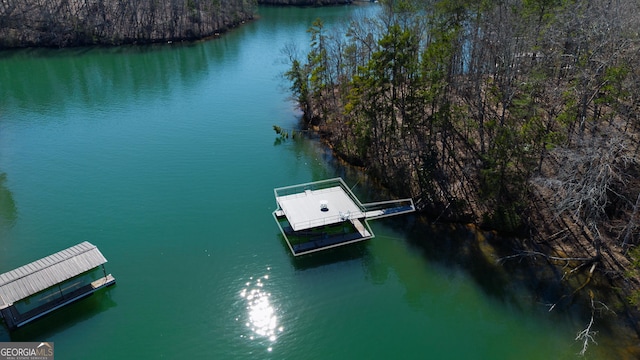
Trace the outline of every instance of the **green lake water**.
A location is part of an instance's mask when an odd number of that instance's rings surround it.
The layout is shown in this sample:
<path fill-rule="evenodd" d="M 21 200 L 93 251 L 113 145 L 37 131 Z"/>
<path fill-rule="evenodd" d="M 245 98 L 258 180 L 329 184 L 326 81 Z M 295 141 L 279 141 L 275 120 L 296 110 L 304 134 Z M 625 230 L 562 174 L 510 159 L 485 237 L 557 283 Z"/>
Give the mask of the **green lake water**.
<path fill-rule="evenodd" d="M 281 73 L 286 70 L 281 49 L 290 42 L 305 48 L 309 41 L 306 30 L 318 16 L 330 27 L 356 13 L 376 10 L 373 5 L 323 8 L 260 8 L 260 17 L 216 39 L 190 44 L 168 44 L 159 46 L 49 50 L 30 49 L 0 53 L 0 187 L 0 273 L 87 240 L 98 246 L 107 259 L 106 270 L 115 276 L 117 284 L 12 334 L 0 328 L 0 341 L 53 341 L 58 359 L 573 359 L 581 347 L 573 338 L 585 320 L 546 313 L 544 304 L 521 307 L 488 293 L 468 267 L 439 262 L 433 252 L 427 256 L 407 238 L 416 216 L 374 221 L 372 225 L 377 237 L 372 241 L 294 260 L 285 245 L 271 213 L 275 208 L 273 188 L 343 175 L 365 202 L 389 199 L 359 180 L 358 174 L 334 166 L 330 154 L 312 139 L 276 143 L 272 125 L 295 128 L 299 114 L 289 99 Z M 425 233 L 423 242 L 451 244 L 447 234 Z M 609 342 L 604 340 L 586 358 L 607 358 Z"/>

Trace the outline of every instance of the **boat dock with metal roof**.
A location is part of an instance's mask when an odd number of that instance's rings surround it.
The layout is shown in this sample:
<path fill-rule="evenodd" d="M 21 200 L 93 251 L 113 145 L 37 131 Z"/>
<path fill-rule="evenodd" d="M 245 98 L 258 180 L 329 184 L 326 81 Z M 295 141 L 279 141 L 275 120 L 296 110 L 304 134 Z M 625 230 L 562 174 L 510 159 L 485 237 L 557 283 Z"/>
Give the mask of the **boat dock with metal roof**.
<path fill-rule="evenodd" d="M 339 246 L 370 239 L 375 236 L 368 224 L 368 220 L 408 213 L 416 210 L 411 198 L 362 204 L 340 177 L 325 180 L 278 188 L 274 189 L 277 207 L 273 215 L 290 249 L 294 256 L 302 255 Z"/>
<path fill-rule="evenodd" d="M 0 314 L 9 330 L 14 330 L 62 307 L 92 294 L 97 290 L 115 284 L 115 279 L 111 274 L 107 275 L 104 266 L 107 261 L 95 245 L 85 241 L 79 244 L 53 254 L 0 275 Z M 95 271 L 101 268 L 102 272 Z"/>

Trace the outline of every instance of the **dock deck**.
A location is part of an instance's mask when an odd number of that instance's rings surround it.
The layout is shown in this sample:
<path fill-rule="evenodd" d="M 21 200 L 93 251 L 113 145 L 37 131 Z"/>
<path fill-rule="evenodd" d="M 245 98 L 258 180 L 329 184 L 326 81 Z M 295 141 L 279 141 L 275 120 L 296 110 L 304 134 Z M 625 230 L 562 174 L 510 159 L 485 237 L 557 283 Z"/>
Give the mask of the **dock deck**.
<path fill-rule="evenodd" d="M 274 189 L 277 207 L 273 215 L 293 255 L 298 256 L 369 239 L 375 237 L 368 223 L 369 220 L 416 211 L 412 199 L 405 199 L 362 204 L 346 185 L 340 177 L 326 180 Z"/>
<path fill-rule="evenodd" d="M 361 207 L 339 186 L 335 186 L 326 189 L 310 190 L 305 190 L 304 192 L 276 197 L 276 200 L 284 214 L 287 216 L 294 231 L 298 231 L 339 223 L 343 221 L 355 218 L 355 219 L 364 217 Z"/>

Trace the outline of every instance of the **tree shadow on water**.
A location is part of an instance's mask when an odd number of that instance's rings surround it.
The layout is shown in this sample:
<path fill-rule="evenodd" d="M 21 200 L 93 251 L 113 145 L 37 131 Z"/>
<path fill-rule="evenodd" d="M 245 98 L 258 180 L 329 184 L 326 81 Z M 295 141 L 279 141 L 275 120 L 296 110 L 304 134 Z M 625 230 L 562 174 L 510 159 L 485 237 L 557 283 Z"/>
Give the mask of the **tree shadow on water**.
<path fill-rule="evenodd" d="M 498 264 L 496 256 L 490 243 L 494 241 L 495 234 L 479 230 L 474 227 L 460 224 L 432 224 L 420 218 L 407 234 L 407 238 L 411 247 L 419 251 L 428 262 L 451 270 L 460 271 L 469 276 L 486 295 L 499 301 L 521 307 L 514 290 L 515 284 L 503 267 Z"/>
<path fill-rule="evenodd" d="M 442 223 L 434 224 L 422 219 L 412 227 L 407 236 L 410 246 L 417 250 L 429 263 L 436 264 L 445 269 L 462 272 L 470 278 L 486 296 L 519 311 L 531 311 L 549 314 L 553 305 L 556 309 L 550 316 L 559 315 L 566 320 L 566 314 L 575 321 L 588 315 L 588 307 L 583 303 L 567 295 L 570 290 L 562 281 L 563 275 L 559 268 L 530 257 L 515 258 L 509 261 L 499 261 L 514 254 L 514 240 L 497 234 L 493 232 L 480 229 L 472 225 Z"/>

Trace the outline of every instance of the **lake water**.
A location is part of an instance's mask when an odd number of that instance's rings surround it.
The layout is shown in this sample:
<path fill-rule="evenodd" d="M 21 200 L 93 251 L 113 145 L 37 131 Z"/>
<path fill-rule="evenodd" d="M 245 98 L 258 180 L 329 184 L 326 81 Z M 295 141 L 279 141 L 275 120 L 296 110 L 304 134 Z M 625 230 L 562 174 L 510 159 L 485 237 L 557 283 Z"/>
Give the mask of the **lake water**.
<path fill-rule="evenodd" d="M 438 256 L 413 245 L 407 235 L 417 221 L 415 215 L 373 222 L 377 237 L 372 241 L 294 260 L 285 245 L 271 214 L 275 207 L 273 188 L 343 175 L 363 201 L 388 200 L 353 172 L 334 166 L 326 149 L 310 139 L 276 143 L 272 125 L 294 128 L 299 115 L 285 90 L 281 49 L 290 42 L 305 48 L 309 41 L 306 29 L 320 16 L 329 27 L 356 12 L 376 10 L 375 5 L 325 8 L 259 8 L 260 18 L 213 40 L 189 44 L 167 44 L 163 46 L 13 51 L 0 54 L 0 175 L 0 269 L 2 273 L 86 240 L 98 246 L 108 260 L 106 267 L 118 284 L 9 335 L 2 327 L 0 341 L 53 341 L 58 359 L 565 359 L 576 358 L 581 346 L 572 339 L 582 322 L 547 313 L 543 304 L 523 307 L 490 294 L 468 267 L 437 261 Z M 448 234 L 434 232 L 421 235 L 430 243 L 452 243 Z M 608 349 L 605 341 L 590 352 L 588 358 L 607 358 Z"/>

